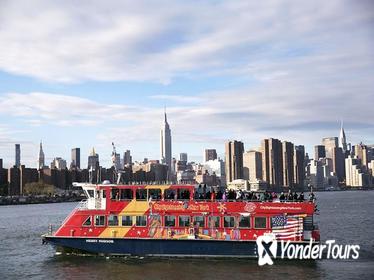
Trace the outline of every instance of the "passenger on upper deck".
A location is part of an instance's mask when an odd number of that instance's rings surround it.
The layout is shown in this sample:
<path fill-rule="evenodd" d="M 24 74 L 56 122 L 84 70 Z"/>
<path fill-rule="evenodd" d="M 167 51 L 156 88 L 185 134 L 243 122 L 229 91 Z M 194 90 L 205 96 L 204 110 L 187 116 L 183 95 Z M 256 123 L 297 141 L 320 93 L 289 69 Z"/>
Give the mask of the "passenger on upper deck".
<path fill-rule="evenodd" d="M 310 192 L 309 197 L 309 201 L 311 202 L 315 202 L 315 196 L 313 192 Z"/>
<path fill-rule="evenodd" d="M 304 201 L 304 196 L 303 192 L 301 192 L 298 199 L 301 203 L 302 202 Z"/>

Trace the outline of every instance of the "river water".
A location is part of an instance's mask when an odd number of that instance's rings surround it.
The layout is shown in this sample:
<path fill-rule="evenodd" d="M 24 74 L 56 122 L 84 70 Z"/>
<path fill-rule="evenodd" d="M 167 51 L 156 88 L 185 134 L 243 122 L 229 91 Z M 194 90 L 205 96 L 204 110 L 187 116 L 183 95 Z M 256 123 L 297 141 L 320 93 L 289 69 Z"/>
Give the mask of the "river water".
<path fill-rule="evenodd" d="M 374 191 L 348 191 L 346 192 L 326 192 L 317 194 L 318 206 L 321 214 L 317 218 L 320 226 L 321 236 L 323 240 L 335 239 L 338 244 L 360 244 L 360 257 L 356 260 L 334 260 L 328 259 L 311 262 L 291 261 L 282 261 L 276 260 L 273 266 L 258 267 L 257 260 L 174 260 L 137 259 L 90 257 L 56 256 L 52 247 L 48 245 L 42 245 L 40 235 L 46 232 L 49 224 L 60 224 L 77 203 L 69 203 L 5 206 L 0 206 L 0 279 L 143 279 L 233 279 L 374 279 Z"/>

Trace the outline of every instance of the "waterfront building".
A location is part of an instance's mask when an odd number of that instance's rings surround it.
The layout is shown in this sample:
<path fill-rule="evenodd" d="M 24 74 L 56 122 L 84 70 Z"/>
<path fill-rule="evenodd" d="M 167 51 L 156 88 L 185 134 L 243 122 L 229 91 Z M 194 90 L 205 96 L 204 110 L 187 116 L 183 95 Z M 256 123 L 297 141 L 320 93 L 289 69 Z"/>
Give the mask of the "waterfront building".
<path fill-rule="evenodd" d="M 164 116 L 164 120 L 162 126 L 160 130 L 160 153 L 161 163 L 162 163 L 167 165 L 169 169 L 168 173 L 171 173 L 173 168 L 172 167 L 172 145 L 171 132 L 170 127 L 167 120 L 167 115 L 165 111 Z"/>
<path fill-rule="evenodd" d="M 14 166 L 8 169 L 8 195 L 12 196 L 15 195 L 19 195 L 21 194 L 20 179 L 20 168 L 16 166 Z"/>
<path fill-rule="evenodd" d="M 177 172 L 176 177 L 178 183 L 181 184 L 195 184 L 196 182 L 195 177 L 196 179 L 196 172 L 193 170 L 187 169 L 189 170 L 179 171 Z"/>
<path fill-rule="evenodd" d="M 180 153 L 180 161 L 183 161 L 187 162 L 188 161 L 188 157 L 187 153 Z"/>
<path fill-rule="evenodd" d="M 99 164 L 99 154 L 96 153 L 94 148 L 92 148 L 92 150 L 88 158 L 88 170 L 92 169 L 95 170 L 98 168 Z"/>
<path fill-rule="evenodd" d="M 294 154 L 294 147 L 293 143 L 285 141 L 283 141 L 282 144 L 282 154 L 283 182 L 283 186 L 286 187 L 293 187 L 294 183 Z"/>
<path fill-rule="evenodd" d="M 322 139 L 322 143 L 325 147 L 326 155 L 327 158 L 331 158 L 333 162 L 333 171 L 340 181 L 343 181 L 344 179 L 345 174 L 345 170 L 344 166 L 345 162 L 344 160 L 345 156 L 343 149 L 339 147 L 338 142 L 338 137 L 328 137 Z M 345 142 L 344 138 L 342 141 Z"/>
<path fill-rule="evenodd" d="M 346 185 L 352 187 L 365 187 L 370 185 L 369 175 L 365 173 L 362 169 L 362 164 L 361 159 L 360 159 L 356 156 L 352 157 L 350 154 L 345 160 L 345 163 Z"/>
<path fill-rule="evenodd" d="M 238 141 L 228 141 L 225 145 L 225 154 L 226 176 L 226 182 L 230 182 L 236 179 L 242 179 L 243 177 L 243 159 L 244 145 L 242 142 Z"/>
<path fill-rule="evenodd" d="M 217 154 L 216 149 L 205 149 L 204 154 L 204 162 L 205 162 L 212 160 L 216 160 L 217 158 Z"/>
<path fill-rule="evenodd" d="M 345 156 L 342 148 L 338 147 L 335 147 L 332 152 L 333 158 L 332 156 L 333 166 L 333 170 L 341 183 L 344 180 L 345 176 Z"/>
<path fill-rule="evenodd" d="M 220 186 L 221 184 L 219 177 L 214 173 L 212 174 L 208 174 L 210 173 L 206 170 L 204 173 L 196 175 L 196 183 L 200 184 L 204 184 L 208 186 Z"/>
<path fill-rule="evenodd" d="M 246 152 L 243 154 L 243 177 L 245 180 L 254 181 L 259 180 L 257 179 L 262 179 L 262 156 L 261 152 L 255 150 L 251 150 Z"/>
<path fill-rule="evenodd" d="M 145 166 L 146 177 L 148 182 L 159 182 L 159 183 L 167 181 L 168 168 L 165 164 L 161 164 L 159 161 L 149 161 Z"/>
<path fill-rule="evenodd" d="M 305 147 L 302 145 L 295 145 L 294 148 L 294 186 L 296 186 L 300 188 L 304 188 L 305 172 L 305 168 L 309 162 L 309 159 L 308 154 L 305 154 Z"/>
<path fill-rule="evenodd" d="M 361 161 L 362 167 L 365 170 L 367 170 L 368 164 L 368 150 L 367 146 L 361 143 L 354 146 L 354 155 Z"/>
<path fill-rule="evenodd" d="M 130 150 L 126 150 L 124 153 L 123 160 L 124 166 L 131 166 L 132 164 L 132 158 Z"/>
<path fill-rule="evenodd" d="M 312 187 L 316 190 L 322 190 L 324 187 L 324 178 L 322 162 L 318 160 L 313 160 L 310 162 L 309 169 L 309 182 Z"/>
<path fill-rule="evenodd" d="M 75 168 L 80 169 L 80 148 L 73 148 L 71 151 L 71 167 Z"/>
<path fill-rule="evenodd" d="M 59 157 L 55 157 L 51 163 L 51 169 L 54 169 L 63 170 L 67 168 L 67 164 L 66 160 L 63 159 Z"/>
<path fill-rule="evenodd" d="M 322 144 L 325 148 L 325 153 L 327 158 L 333 158 L 333 150 L 338 147 L 338 137 L 327 137 L 322 139 Z"/>
<path fill-rule="evenodd" d="M 314 148 L 314 160 L 319 160 L 321 158 L 325 158 L 326 156 L 325 146 L 323 145 L 316 145 Z"/>
<path fill-rule="evenodd" d="M 374 145 L 366 145 L 367 149 L 367 156 L 368 162 L 372 162 L 370 161 L 374 160 Z"/>
<path fill-rule="evenodd" d="M 218 159 L 206 161 L 203 165 L 200 173 L 203 174 L 206 172 L 211 175 L 213 175 L 217 176 L 221 186 L 224 186 L 226 182 L 225 169 L 225 162 L 221 159 L 218 158 Z"/>
<path fill-rule="evenodd" d="M 45 157 L 44 152 L 42 146 L 42 142 L 40 142 L 40 147 L 38 157 L 38 169 L 43 169 L 45 166 Z"/>
<path fill-rule="evenodd" d="M 15 144 L 15 165 L 16 167 L 20 167 L 21 163 L 21 153 L 20 144 Z"/>
<path fill-rule="evenodd" d="M 225 176 L 225 163 L 222 159 L 218 158 L 218 159 L 206 161 L 203 165 L 202 170 L 207 170 L 209 174 L 213 174 L 214 173 L 218 176 L 220 177 Z"/>
<path fill-rule="evenodd" d="M 20 167 L 14 166 L 8 169 L 8 195 L 23 195 L 24 193 L 24 188 L 27 183 L 38 182 L 39 178 L 38 174 L 38 170 L 35 168 L 26 168 L 25 165 L 21 165 Z"/>
<path fill-rule="evenodd" d="M 262 173 L 263 181 L 267 182 L 271 187 L 278 187 L 282 186 L 283 182 L 283 178 L 282 145 L 280 140 L 272 138 L 262 140 L 261 144 L 262 162 Z"/>
<path fill-rule="evenodd" d="M 132 180 L 139 183 L 154 182 L 161 183 L 167 181 L 168 169 L 167 165 L 161 163 L 157 160 L 150 160 L 146 162 L 148 163 L 141 163 L 135 162 L 133 166 L 132 167 Z"/>
<path fill-rule="evenodd" d="M 4 168 L 3 167 L 3 159 L 0 158 L 0 196 L 2 196 L 7 195 L 8 191 L 8 185 L 7 187 L 8 177 L 8 170 Z"/>

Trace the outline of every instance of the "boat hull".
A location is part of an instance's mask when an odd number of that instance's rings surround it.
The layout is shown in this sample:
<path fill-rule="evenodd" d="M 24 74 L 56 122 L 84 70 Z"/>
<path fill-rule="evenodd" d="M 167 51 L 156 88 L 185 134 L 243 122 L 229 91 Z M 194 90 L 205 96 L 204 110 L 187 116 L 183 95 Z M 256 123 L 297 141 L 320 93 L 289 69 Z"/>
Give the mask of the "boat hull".
<path fill-rule="evenodd" d="M 60 252 L 65 253 L 71 252 L 75 253 L 92 254 L 111 256 L 153 257 L 157 257 L 214 258 L 258 258 L 256 241 L 209 240 L 195 239 L 191 240 L 187 239 L 162 239 L 132 238 L 93 238 L 43 236 L 43 241 L 56 247 Z M 308 245 L 310 242 L 290 242 L 304 245 Z M 277 255 L 281 254 L 279 245 Z"/>

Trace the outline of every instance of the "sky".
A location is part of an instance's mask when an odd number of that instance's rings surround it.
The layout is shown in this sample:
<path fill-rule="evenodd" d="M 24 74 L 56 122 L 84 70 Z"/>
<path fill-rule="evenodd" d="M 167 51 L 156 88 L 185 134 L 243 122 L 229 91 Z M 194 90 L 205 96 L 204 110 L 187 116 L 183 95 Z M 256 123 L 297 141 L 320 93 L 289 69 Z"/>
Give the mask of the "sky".
<path fill-rule="evenodd" d="M 311 152 L 314 145 L 320 144 L 322 137 L 338 136 L 342 119 L 348 142 L 374 144 L 374 3 L 370 1 L 114 1 L 2 1 L 0 3 L 0 155 L 6 168 L 14 164 L 14 143 L 21 143 L 21 163 L 36 168 L 39 144 L 42 140 L 47 164 L 55 157 L 61 157 L 70 162 L 71 148 L 80 147 L 82 166 L 86 165 L 90 150 L 95 147 L 103 166 L 110 166 L 111 142 L 115 143 L 118 153 L 130 149 L 134 160 L 159 159 L 159 135 L 165 106 L 172 133 L 173 156 L 186 151 L 190 160 L 201 161 L 204 148 L 215 148 L 220 156 L 224 156 L 224 141 L 239 140 L 244 142 L 246 150 L 258 148 L 262 139 L 272 137 L 306 146 L 307 151 Z"/>

